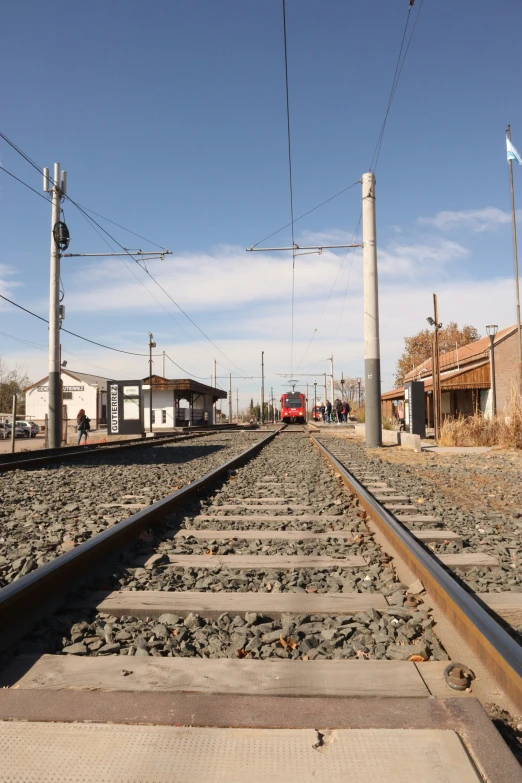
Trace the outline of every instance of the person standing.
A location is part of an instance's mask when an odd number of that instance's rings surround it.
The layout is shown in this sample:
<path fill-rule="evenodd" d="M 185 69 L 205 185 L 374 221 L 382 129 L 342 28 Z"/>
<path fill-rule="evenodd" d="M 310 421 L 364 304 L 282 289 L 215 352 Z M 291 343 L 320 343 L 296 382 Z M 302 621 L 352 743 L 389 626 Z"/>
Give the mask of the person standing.
<path fill-rule="evenodd" d="M 326 419 L 327 423 L 331 423 L 332 405 L 331 403 L 328 399 L 326 402 Z"/>
<path fill-rule="evenodd" d="M 78 444 L 79 446 L 83 435 L 85 438 L 85 444 L 87 441 L 88 433 L 90 430 L 90 419 L 86 415 L 84 409 L 80 409 L 77 415 Z"/>
<path fill-rule="evenodd" d="M 326 421 L 326 409 L 324 404 L 323 403 L 320 407 L 321 421 L 322 419 L 323 423 Z"/>
<path fill-rule="evenodd" d="M 336 416 L 338 425 L 341 424 L 342 420 L 342 414 L 343 404 L 340 399 L 337 399 L 335 404 L 336 412 Z"/>

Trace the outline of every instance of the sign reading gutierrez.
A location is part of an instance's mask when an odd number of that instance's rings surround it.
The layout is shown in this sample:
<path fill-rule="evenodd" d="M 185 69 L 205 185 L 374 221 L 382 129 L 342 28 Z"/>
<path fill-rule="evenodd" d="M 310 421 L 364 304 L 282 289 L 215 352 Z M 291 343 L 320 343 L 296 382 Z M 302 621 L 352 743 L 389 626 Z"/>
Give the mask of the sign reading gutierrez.
<path fill-rule="evenodd" d="M 111 382 L 110 387 L 110 428 L 111 434 L 118 434 L 119 430 L 118 413 L 118 383 L 112 384 Z"/>
<path fill-rule="evenodd" d="M 129 380 L 125 381 L 108 381 L 108 433 L 113 436 L 122 434 L 133 435 L 139 435 L 143 433 L 142 381 Z"/>

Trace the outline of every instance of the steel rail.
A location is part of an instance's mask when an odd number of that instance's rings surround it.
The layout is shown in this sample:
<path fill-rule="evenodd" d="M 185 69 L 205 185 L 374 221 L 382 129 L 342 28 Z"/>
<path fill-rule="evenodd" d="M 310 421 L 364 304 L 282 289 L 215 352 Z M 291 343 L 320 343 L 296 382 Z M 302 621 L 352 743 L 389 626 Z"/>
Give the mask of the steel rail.
<path fill-rule="evenodd" d="M 241 453 L 182 488 L 82 543 L 69 552 L 61 555 L 0 590 L 0 650 L 5 650 L 27 633 L 42 616 L 57 609 L 64 604 L 70 591 L 79 587 L 112 557 L 116 556 L 144 530 L 159 522 L 176 507 L 183 504 L 217 479 L 251 458 L 278 434 L 277 429 Z"/>
<path fill-rule="evenodd" d="M 436 556 L 418 542 L 411 532 L 377 501 L 373 495 L 361 484 L 313 434 L 309 433 L 313 443 L 339 474 L 344 482 L 358 497 L 360 504 L 413 573 L 420 579 L 430 596 L 453 626 L 477 655 L 485 667 L 518 709 L 522 710 L 522 648 L 492 615 L 489 610 L 475 594 L 467 592 L 457 580 L 441 563 Z"/>
<path fill-rule="evenodd" d="M 0 462 L 0 472 L 7 472 L 13 470 L 39 467 L 65 461 L 82 458 L 89 454 L 93 454 L 118 451 L 142 446 L 145 447 L 189 440 L 221 432 L 221 430 L 211 429 L 203 432 L 199 431 L 192 433 L 179 433 L 174 435 L 156 438 L 134 438 L 123 441 L 119 441 L 89 444 L 84 446 L 63 447 L 55 449 L 47 449 L 36 452 L 36 456 L 28 456 L 28 452 L 6 455 L 10 459 Z M 234 429 L 226 429 L 225 432 L 238 431 Z"/>

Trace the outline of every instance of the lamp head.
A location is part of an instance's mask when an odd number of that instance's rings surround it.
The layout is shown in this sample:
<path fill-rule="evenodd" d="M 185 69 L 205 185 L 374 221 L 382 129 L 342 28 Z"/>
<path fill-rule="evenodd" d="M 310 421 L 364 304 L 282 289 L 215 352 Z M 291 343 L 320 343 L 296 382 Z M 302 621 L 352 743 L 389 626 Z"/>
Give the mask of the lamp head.
<path fill-rule="evenodd" d="M 432 326 L 436 325 L 435 324 L 435 322 L 433 318 L 431 317 L 429 317 L 425 320 Z"/>
<path fill-rule="evenodd" d="M 495 336 L 498 330 L 498 325 L 486 325 L 487 334 L 491 337 L 491 336 Z"/>

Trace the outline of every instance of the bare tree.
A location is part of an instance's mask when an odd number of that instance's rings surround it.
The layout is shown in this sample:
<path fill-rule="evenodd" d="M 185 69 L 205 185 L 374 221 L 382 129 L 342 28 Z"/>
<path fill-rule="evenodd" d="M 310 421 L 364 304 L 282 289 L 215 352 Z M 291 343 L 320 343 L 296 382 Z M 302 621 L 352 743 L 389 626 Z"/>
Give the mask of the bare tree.
<path fill-rule="evenodd" d="M 8 367 L 0 355 L 0 413 L 10 413 L 12 409 L 12 401 L 14 393 L 18 395 L 17 404 L 17 413 L 22 415 L 25 411 L 25 399 L 21 393 L 30 383 L 29 378 L 21 366 L 17 365 L 12 369 Z"/>

